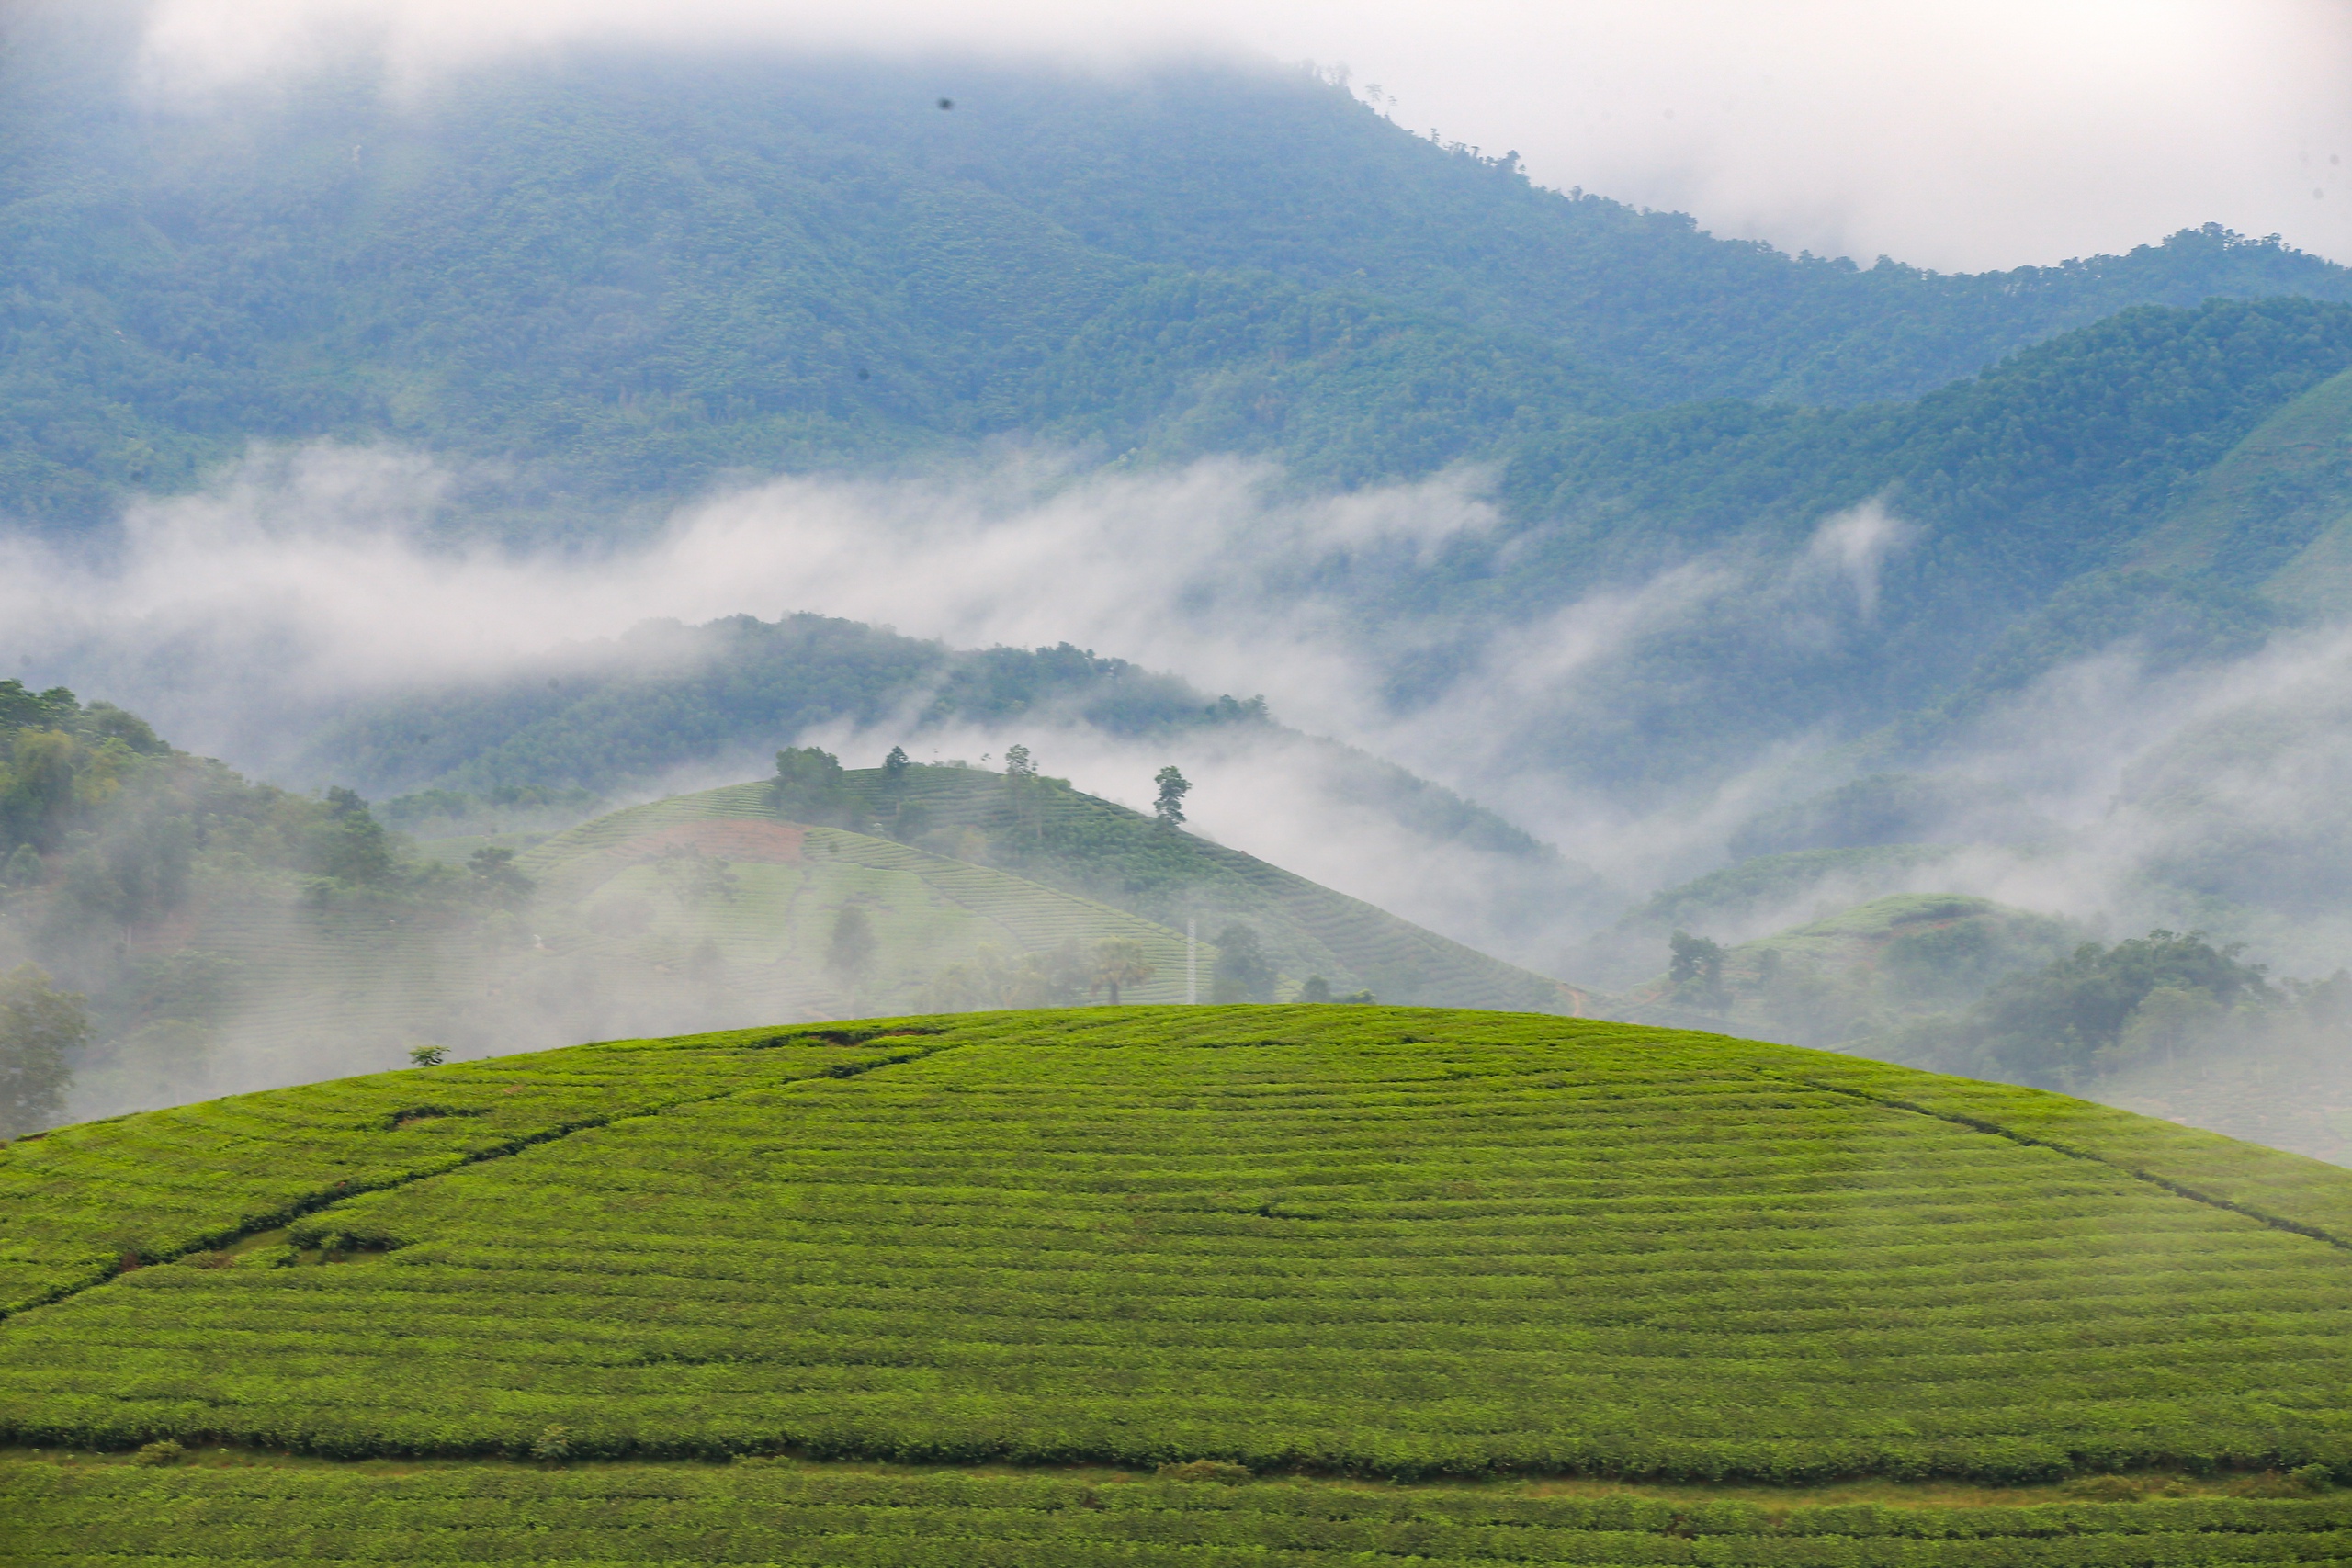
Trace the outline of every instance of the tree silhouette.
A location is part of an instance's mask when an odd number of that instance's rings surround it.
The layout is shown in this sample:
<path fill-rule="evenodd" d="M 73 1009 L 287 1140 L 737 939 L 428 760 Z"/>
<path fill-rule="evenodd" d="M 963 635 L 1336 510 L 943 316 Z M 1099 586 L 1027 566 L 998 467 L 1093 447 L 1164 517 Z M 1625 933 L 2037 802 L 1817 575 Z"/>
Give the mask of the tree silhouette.
<path fill-rule="evenodd" d="M 0 978 L 0 1140 L 47 1128 L 57 1120 L 72 1080 L 70 1054 L 89 1042 L 92 1030 L 81 996 L 55 990 L 46 974 L 28 964 Z"/>
<path fill-rule="evenodd" d="M 1093 988 L 1107 988 L 1110 1005 L 1119 1005 L 1121 986 L 1140 984 L 1149 979 L 1155 972 L 1141 943 L 1130 939 L 1108 939 L 1098 944 L 1094 953 Z"/>
<path fill-rule="evenodd" d="M 826 967 L 848 994 L 854 1010 L 863 985 L 873 969 L 878 952 L 878 940 L 863 908 L 848 904 L 838 912 L 832 926 L 826 956 Z"/>
<path fill-rule="evenodd" d="M 1182 802 L 1193 786 L 1173 764 L 1162 767 L 1156 775 L 1158 793 L 1153 813 L 1160 826 L 1170 829 L 1180 828 L 1186 818 Z"/>

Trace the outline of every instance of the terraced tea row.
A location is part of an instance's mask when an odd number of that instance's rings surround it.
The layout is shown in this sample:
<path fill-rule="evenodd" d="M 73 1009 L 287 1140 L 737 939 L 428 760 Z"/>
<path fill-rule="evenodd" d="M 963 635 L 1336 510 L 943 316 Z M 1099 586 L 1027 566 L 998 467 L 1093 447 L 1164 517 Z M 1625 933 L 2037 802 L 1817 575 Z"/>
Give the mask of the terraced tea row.
<path fill-rule="evenodd" d="M 14 1530 L 0 1541 L 0 1564 L 219 1565 L 266 1562 L 793 1563 L 909 1568 L 948 1562 L 1005 1568 L 1246 1568 L 1394 1562 L 1443 1568 L 1489 1563 L 1740 1565 L 1744 1568 L 2170 1568 L 2183 1564 L 2342 1562 L 2352 1557 L 2352 1502 L 2222 1497 L 2009 1506 L 1760 1506 L 1745 1501 L 1524 1495 L 1508 1488 L 1378 1490 L 1311 1483 L 1201 1484 L 1126 1477 L 847 1472 L 817 1467 L 616 1465 L 549 1472 L 474 1465 L 379 1475 L 322 1466 L 157 1470 L 0 1461 Z"/>
<path fill-rule="evenodd" d="M 1568 1472 L 1803 1479 L 1860 1472 L 2008 1479 L 2153 1463 L 2352 1465 L 2352 1419 L 2333 1394 L 2352 1374 L 2352 1254 L 2117 1168 L 1883 1099 L 1970 1098 L 1973 1087 L 1779 1047 L 1538 1018 L 1309 1008 L 1105 1010 L 939 1019 L 897 1066 L 851 1077 L 729 1078 L 728 1091 L 340 1202 L 299 1220 L 293 1240 L 356 1258 L 334 1268 L 151 1268 L 17 1320 L 0 1334 L 0 1424 L 22 1440 L 120 1447 L 168 1433 L 340 1454 L 521 1452 L 553 1425 L 582 1453 L 704 1455 L 790 1450 L 917 1461 L 1157 1462 L 1209 1456 L 1250 1465 L 1406 1475 Z M 2315 1201 L 2336 1190 L 2294 1160 L 2100 1111 L 2169 1168 Z"/>
<path fill-rule="evenodd" d="M 864 1048 L 833 1043 L 842 1034 L 753 1031 L 680 1041 L 624 1043 L 347 1079 L 111 1119 L 17 1140 L 0 1150 L 0 1314 L 14 1312 L 101 1281 L 123 1270 L 209 1248 L 361 1192 L 410 1181 L 586 1127 L 736 1089 L 901 1058 L 924 1048 L 922 1037 L 899 1035 Z"/>

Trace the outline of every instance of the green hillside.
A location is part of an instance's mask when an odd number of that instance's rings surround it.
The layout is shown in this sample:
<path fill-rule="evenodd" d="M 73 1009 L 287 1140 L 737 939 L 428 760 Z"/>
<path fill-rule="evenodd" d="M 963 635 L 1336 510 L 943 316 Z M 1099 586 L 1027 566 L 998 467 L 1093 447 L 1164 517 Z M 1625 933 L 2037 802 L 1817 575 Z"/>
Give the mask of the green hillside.
<path fill-rule="evenodd" d="M 11 1561 L 370 1559 L 1231 1563 L 1401 1554 L 1426 1562 L 2153 1563 L 2341 1559 L 2352 1508 L 2316 1495 L 2352 1472 L 2352 1422 L 2332 1393 L 2352 1370 L 2352 1174 L 2059 1096 L 1747 1041 L 1569 1020 L 1376 1007 L 1014 1012 L 626 1042 L 320 1084 L 64 1129 L 0 1149 L 7 1224 L 0 1385 Z M 133 1465 L 83 1461 L 170 1440 Z"/>
<path fill-rule="evenodd" d="M 1278 970 L 1284 996 L 1316 975 L 1340 992 L 1369 989 L 1386 1002 L 1583 1011 L 1583 995 L 1236 850 L 1159 827 L 1145 816 L 1043 777 L 1024 788 L 986 769 L 912 765 L 896 786 L 881 769 L 851 769 L 843 775 L 864 824 L 910 836 L 915 845 L 837 829 L 779 824 L 776 794 L 763 783 L 732 785 L 615 813 L 537 845 L 519 862 L 550 898 L 577 904 L 592 930 L 601 907 L 652 891 L 661 851 L 700 841 L 749 878 L 764 839 L 798 863 L 787 877 L 731 902 L 713 924 L 680 925 L 673 943 L 716 936 L 729 964 L 767 962 L 769 948 L 831 914 L 831 904 L 795 905 L 795 888 L 860 867 L 857 876 L 903 879 L 929 907 L 995 924 L 994 942 L 1022 953 L 1118 936 L 1145 942 L 1159 975 L 1135 999 L 1183 1000 L 1183 923 L 1193 919 L 1201 940 L 1200 996 L 1208 995 L 1216 937 L 1229 924 L 1248 924 Z M 900 942 L 907 980 L 890 996 L 911 1000 L 924 979 L 984 940 L 975 934 L 958 942 L 942 932 Z"/>
<path fill-rule="evenodd" d="M 781 820 L 771 786 L 753 782 L 628 808 L 557 835 L 522 856 L 516 863 L 540 884 L 539 909 L 562 925 L 548 948 L 595 967 L 644 960 L 653 951 L 683 956 L 707 942 L 732 1007 L 776 1017 L 839 1016 L 862 1000 L 913 1002 L 937 973 L 990 942 L 1017 953 L 1124 939 L 1142 944 L 1155 973 L 1128 994 L 1136 1002 L 1182 1001 L 1186 988 L 1185 939 L 1182 931 L 984 866 L 859 833 Z M 843 908 L 869 910 L 880 950 L 876 973 L 851 995 L 823 966 L 827 936 Z"/>

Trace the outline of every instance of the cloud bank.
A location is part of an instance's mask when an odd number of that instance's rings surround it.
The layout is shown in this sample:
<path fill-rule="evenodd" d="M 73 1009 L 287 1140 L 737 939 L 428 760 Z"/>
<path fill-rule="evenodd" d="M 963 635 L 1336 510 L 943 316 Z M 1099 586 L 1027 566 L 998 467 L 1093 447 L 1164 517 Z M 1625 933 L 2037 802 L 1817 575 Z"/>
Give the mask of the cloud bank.
<path fill-rule="evenodd" d="M 1717 552 L 1583 594 L 1531 621 L 1369 610 L 1359 582 L 1498 526 L 1475 470 L 1349 496 L 1292 497 L 1263 467 L 1218 461 L 1153 477 L 1081 471 L 1035 458 L 927 480 L 786 479 L 708 497 L 635 543 L 568 552 L 435 542 L 424 525 L 452 476 L 415 456 L 322 446 L 261 452 L 199 495 L 141 502 L 107 554 L 69 558 L 21 538 L 0 546 L 0 615 L 26 672 L 144 712 L 178 742 L 269 775 L 347 705 L 580 657 L 643 621 L 818 611 L 964 646 L 1079 644 L 1183 676 L 1206 692 L 1267 696 L 1277 716 L 1404 764 L 1500 810 L 1635 898 L 1724 864 L 1724 843 L 1756 812 L 1839 781 L 1821 735 L 1772 735 L 1728 773 L 1679 792 L 1605 790 L 1564 770 L 1547 744 L 1617 699 L 1624 657 L 1650 637 L 1679 636 L 1724 606 L 1756 607 L 1794 644 L 1869 636 L 1878 563 L 1912 539 L 1911 526 L 1877 506 L 1825 518 L 1785 561 Z M 2154 672 L 2128 641 L 2055 671 L 1983 715 L 1925 765 L 2015 795 L 2064 835 L 2028 851 L 1980 851 L 1889 885 L 1982 894 L 2117 927 L 2208 923 L 2172 871 L 2214 892 L 2211 909 L 2250 900 L 2273 913 L 2229 917 L 2300 969 L 2329 968 L 2352 880 L 2322 866 L 2292 910 L 2257 887 L 2230 890 L 2223 851 L 2293 862 L 2297 832 L 2335 822 L 2352 790 L 2352 639 L 2314 631 L 2231 665 Z M 1043 720 L 1016 734 L 834 728 L 806 737 L 868 763 L 893 742 L 973 761 L 1023 739 L 1085 790 L 1148 807 L 1151 772 L 1173 760 L 1200 780 L 1195 822 L 1211 835 L 1513 959 L 1551 969 L 1610 908 L 1530 908 L 1491 861 L 1438 849 L 1342 798 L 1327 752 L 1227 735 L 1145 747 Z M 1824 885 L 1745 915 L 1712 934 L 1735 940 L 1811 916 L 1839 889 Z M 688 788 L 765 771 L 755 744 L 647 787 Z M 1410 702 L 1396 697 L 1398 671 L 1435 671 Z"/>

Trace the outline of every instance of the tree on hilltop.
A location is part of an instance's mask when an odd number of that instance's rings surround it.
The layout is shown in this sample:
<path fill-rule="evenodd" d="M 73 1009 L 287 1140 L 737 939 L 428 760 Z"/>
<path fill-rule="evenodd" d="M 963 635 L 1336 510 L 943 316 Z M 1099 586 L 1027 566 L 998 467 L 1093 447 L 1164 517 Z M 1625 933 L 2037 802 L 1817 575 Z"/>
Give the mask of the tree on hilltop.
<path fill-rule="evenodd" d="M 1155 778 L 1158 793 L 1153 814 L 1160 826 L 1171 829 L 1180 828 L 1186 818 L 1182 804 L 1193 786 L 1172 763 L 1160 769 Z"/>
<path fill-rule="evenodd" d="M 810 823 L 854 827 L 855 807 L 838 758 L 816 747 L 787 748 L 775 753 L 776 770 L 770 785 L 777 815 L 788 819 Z"/>
<path fill-rule="evenodd" d="M 502 846 L 487 846 L 472 852 L 466 863 L 480 895 L 499 907 L 514 910 L 528 901 L 536 887 L 535 881 L 516 867 L 514 850 Z"/>

